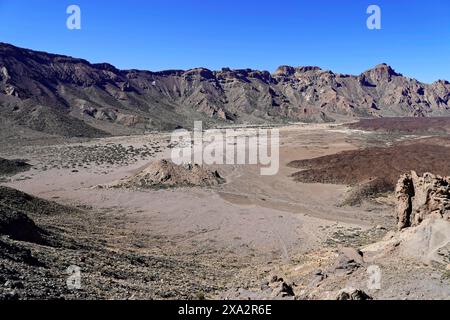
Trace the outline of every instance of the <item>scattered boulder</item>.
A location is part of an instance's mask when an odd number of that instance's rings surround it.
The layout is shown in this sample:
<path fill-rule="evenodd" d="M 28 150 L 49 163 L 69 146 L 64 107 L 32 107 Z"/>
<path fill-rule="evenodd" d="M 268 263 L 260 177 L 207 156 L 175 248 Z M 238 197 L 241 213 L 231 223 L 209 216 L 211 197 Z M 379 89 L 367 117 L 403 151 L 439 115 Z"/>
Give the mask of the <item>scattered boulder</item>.
<path fill-rule="evenodd" d="M 295 295 L 293 288 L 294 284 L 295 283 L 289 284 L 283 278 L 276 276 L 278 275 L 273 275 L 270 279 L 269 281 L 265 282 L 265 284 L 264 288 L 269 289 L 271 292 L 272 297 L 285 298 L 290 297 L 294 297 Z"/>
<path fill-rule="evenodd" d="M 24 285 L 22 281 L 17 281 L 7 280 L 4 284 L 5 287 L 8 287 L 12 289 L 23 289 L 24 287 Z"/>
<path fill-rule="evenodd" d="M 312 275 L 312 280 L 309 282 L 308 287 L 312 288 L 320 286 L 321 282 L 326 279 L 328 278 L 328 274 L 321 270 L 322 269 L 318 269 L 314 271 Z"/>
<path fill-rule="evenodd" d="M 273 275 L 270 280 L 270 283 L 282 282 L 284 281 L 283 278 L 278 277 L 277 275 Z"/>
<path fill-rule="evenodd" d="M 336 298 L 336 300 L 373 300 L 373 298 L 363 291 L 358 289 L 350 288 L 346 289 L 344 289 L 339 292 Z"/>
<path fill-rule="evenodd" d="M 161 160 L 151 163 L 148 167 L 131 177 L 120 180 L 108 186 L 110 187 L 117 188 L 139 188 L 137 189 L 162 188 L 189 187 L 198 186 L 203 187 L 214 186 L 222 183 L 225 181 L 217 171 L 212 171 L 204 168 L 196 164 L 177 165 L 170 161 L 166 160 Z"/>
<path fill-rule="evenodd" d="M 336 273 L 341 273 L 350 274 L 360 267 L 364 264 L 363 256 L 362 252 L 353 248 L 349 247 L 344 247 L 339 250 L 338 256 L 331 270 Z"/>
<path fill-rule="evenodd" d="M 360 250 L 350 247 L 343 247 L 341 248 L 340 249 L 340 255 L 342 255 L 351 260 L 357 263 L 362 265 L 364 263 L 363 256 L 363 252 L 360 251 Z"/>
<path fill-rule="evenodd" d="M 283 297 L 281 298 L 290 297 L 294 297 L 295 295 L 294 291 L 291 285 L 283 281 L 277 283 L 277 287 L 274 288 L 272 294 L 275 297 Z"/>
<path fill-rule="evenodd" d="M 287 282 L 282 282 L 280 288 L 279 292 L 282 297 L 289 296 L 293 296 L 295 295 L 293 290 L 292 286 L 286 283 Z"/>

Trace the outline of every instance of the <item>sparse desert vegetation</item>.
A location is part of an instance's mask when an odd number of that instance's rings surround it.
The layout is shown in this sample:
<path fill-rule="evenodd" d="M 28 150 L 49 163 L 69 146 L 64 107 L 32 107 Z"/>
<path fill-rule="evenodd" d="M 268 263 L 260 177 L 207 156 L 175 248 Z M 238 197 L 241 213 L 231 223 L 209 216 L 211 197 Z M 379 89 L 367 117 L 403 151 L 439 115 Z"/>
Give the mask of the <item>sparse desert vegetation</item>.
<path fill-rule="evenodd" d="M 107 63 L 92 63 L 81 59 L 0 44 L 0 299 L 327 299 L 350 300 L 391 299 L 450 299 L 449 229 L 450 83 L 441 79 L 429 84 L 402 75 L 384 62 L 357 75 L 340 74 L 314 66 L 294 67 L 283 65 L 272 71 L 224 68 L 215 71 L 204 68 L 165 71 L 121 70 Z M 195 121 L 202 121 L 202 129 L 215 129 L 222 134 L 207 146 L 246 151 L 250 146 L 236 141 L 227 129 L 254 129 L 242 133 L 242 142 L 263 128 L 279 130 L 279 163 L 276 175 L 261 175 L 264 165 L 241 161 L 204 165 L 194 161 L 181 164 L 171 162 L 171 153 L 177 145 L 170 136 L 174 129 L 192 129 Z M 77 270 L 79 283 L 75 289 L 68 284 L 71 270 Z M 367 283 L 374 271 L 379 279 L 375 287 Z M 266 141 L 256 140 L 260 157 Z"/>
<path fill-rule="evenodd" d="M 28 170 L 5 175 L 0 200 L 2 218 L 0 228 L 1 299 L 110 299 L 199 299 L 235 298 L 240 299 L 447 299 L 450 286 L 448 279 L 448 248 L 444 242 L 421 248 L 421 254 L 411 254 L 411 247 L 432 228 L 429 237 L 439 237 L 449 223 L 444 216 L 421 218 L 421 223 L 398 232 L 398 196 L 393 192 L 401 174 L 416 170 L 419 175 L 430 169 L 436 174 L 448 175 L 447 153 L 448 138 L 439 133 L 435 137 L 379 131 L 366 131 L 328 124 L 298 124 L 280 128 L 280 172 L 274 176 L 260 176 L 258 165 L 226 165 L 206 167 L 176 166 L 169 162 L 171 149 L 167 134 L 161 133 L 133 136 L 99 138 L 62 144 L 6 144 L 4 159 L 27 158 Z M 80 290 L 69 290 L 66 284 L 67 268 L 72 265 L 80 266 L 83 286 Z M 382 270 L 382 289 L 367 288 L 368 268 L 374 265 Z M 17 230 L 29 230 L 25 235 Z"/>

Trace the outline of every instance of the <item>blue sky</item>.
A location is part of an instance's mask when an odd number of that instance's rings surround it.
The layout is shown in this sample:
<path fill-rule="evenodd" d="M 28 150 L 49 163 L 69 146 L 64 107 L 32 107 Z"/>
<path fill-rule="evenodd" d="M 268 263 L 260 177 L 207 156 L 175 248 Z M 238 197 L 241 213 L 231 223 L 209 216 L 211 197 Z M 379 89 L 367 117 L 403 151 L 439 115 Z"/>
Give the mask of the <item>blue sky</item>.
<path fill-rule="evenodd" d="M 129 0 L 125 1 L 87 0 L 0 0 L 0 41 L 24 47 L 83 58 L 93 62 L 108 62 L 122 69 L 134 68 L 151 70 L 176 69 L 186 69 L 201 66 L 216 70 L 222 67 L 260 69 L 274 71 L 278 65 L 315 65 L 338 72 L 357 74 L 381 62 L 386 62 L 402 73 L 426 82 L 450 78 L 450 0 L 369 0 L 272 0 Z M 82 30 L 67 30 L 66 25 L 66 7 L 71 4 L 80 5 L 82 16 Z M 366 26 L 366 9 L 371 4 L 380 5 L 382 12 L 382 30 L 369 30 Z"/>

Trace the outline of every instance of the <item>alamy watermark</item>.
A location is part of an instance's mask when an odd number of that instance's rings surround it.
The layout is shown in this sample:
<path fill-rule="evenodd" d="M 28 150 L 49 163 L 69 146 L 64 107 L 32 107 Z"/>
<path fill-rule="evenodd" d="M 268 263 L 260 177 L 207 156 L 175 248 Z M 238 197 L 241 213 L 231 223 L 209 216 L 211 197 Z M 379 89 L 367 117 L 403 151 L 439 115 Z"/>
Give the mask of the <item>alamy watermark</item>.
<path fill-rule="evenodd" d="M 373 290 L 380 290 L 381 288 L 381 283 L 382 275 L 381 268 L 377 265 L 372 265 L 367 268 L 367 273 L 369 276 L 369 280 L 368 278 L 367 285 L 368 289 Z"/>
<path fill-rule="evenodd" d="M 81 268 L 75 265 L 72 265 L 67 268 L 66 273 L 69 275 L 66 281 L 67 288 L 70 290 L 77 290 L 81 289 Z"/>
<path fill-rule="evenodd" d="M 175 130 L 171 136 L 171 143 L 172 147 L 171 159 L 174 163 L 180 165 L 182 164 L 193 163 L 200 165 L 221 165 L 225 164 L 234 165 L 242 165 L 247 164 L 260 166 L 260 175 L 274 175 L 278 173 L 279 167 L 279 129 L 224 129 L 226 130 L 215 129 L 203 131 L 202 121 L 195 121 L 193 132 L 183 129 Z"/>
<path fill-rule="evenodd" d="M 66 21 L 66 25 L 69 30 L 81 30 L 81 9 L 78 5 L 74 5 L 74 4 L 67 7 L 66 12 L 69 16 Z M 373 4 L 368 6 L 366 13 L 370 15 L 366 21 L 366 25 L 369 30 L 381 30 L 381 8 L 377 5 Z"/>
<path fill-rule="evenodd" d="M 367 14 L 371 14 L 370 15 L 367 19 L 366 24 L 368 29 L 371 30 L 380 30 L 381 28 L 381 8 L 377 5 L 370 5 L 367 9 Z"/>
<path fill-rule="evenodd" d="M 66 21 L 66 25 L 69 30 L 80 30 L 81 28 L 81 10 L 79 6 L 77 5 L 71 5 L 67 7 L 66 12 L 69 16 Z"/>

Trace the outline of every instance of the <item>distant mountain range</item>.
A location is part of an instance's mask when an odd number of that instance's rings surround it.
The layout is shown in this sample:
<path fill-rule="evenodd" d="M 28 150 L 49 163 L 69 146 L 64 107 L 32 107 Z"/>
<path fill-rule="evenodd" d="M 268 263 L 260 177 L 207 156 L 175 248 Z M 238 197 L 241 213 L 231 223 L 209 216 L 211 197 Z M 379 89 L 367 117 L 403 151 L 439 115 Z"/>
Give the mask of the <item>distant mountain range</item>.
<path fill-rule="evenodd" d="M 327 122 L 369 117 L 409 116 L 418 117 L 450 115 L 450 82 L 441 80 L 428 85 L 401 75 L 385 64 L 381 64 L 359 75 L 338 74 L 316 67 L 299 67 L 281 66 L 273 73 L 249 69 L 235 70 L 224 68 L 218 72 L 202 68 L 154 72 L 138 70 L 120 70 L 107 63 L 92 64 L 85 60 L 19 48 L 8 44 L 0 43 L 0 123 L 56 135 L 71 136 L 95 136 L 138 133 L 148 130 L 168 130 L 180 127 L 192 127 L 194 120 L 203 120 L 206 126 L 251 123 L 282 123 L 292 121 Z"/>

